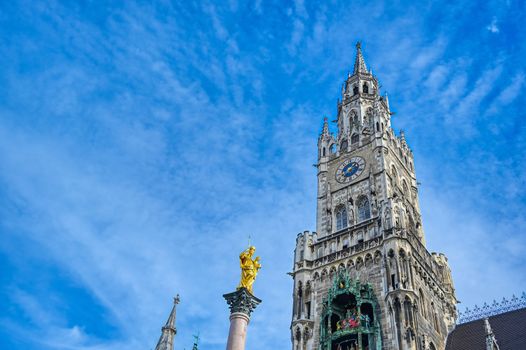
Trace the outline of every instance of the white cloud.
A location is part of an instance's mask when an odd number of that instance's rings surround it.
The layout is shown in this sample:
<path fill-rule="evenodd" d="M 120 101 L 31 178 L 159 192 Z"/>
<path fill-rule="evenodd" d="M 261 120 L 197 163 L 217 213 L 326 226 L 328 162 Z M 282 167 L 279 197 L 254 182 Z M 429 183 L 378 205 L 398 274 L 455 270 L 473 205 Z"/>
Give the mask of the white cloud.
<path fill-rule="evenodd" d="M 488 109 L 487 113 L 491 115 L 499 113 L 502 108 L 508 105 L 512 102 L 518 97 L 521 90 L 524 84 L 525 76 L 523 72 L 519 72 L 514 76 L 511 81 L 499 94 Z"/>
<path fill-rule="evenodd" d="M 497 24 L 497 18 L 495 17 L 494 16 L 491 22 L 486 28 L 486 29 L 492 33 L 499 33 L 499 28 Z"/>
<path fill-rule="evenodd" d="M 257 33 L 246 36 L 245 22 L 228 22 L 225 8 L 208 6 L 201 19 L 186 12 L 159 14 L 156 7 L 134 7 L 114 11 L 103 28 L 58 6 L 44 11 L 49 23 L 36 20 L 36 31 L 50 34 L 45 43 L 75 60 L 50 59 L 45 69 L 28 77 L 11 69 L 6 84 L 20 106 L 15 115 L 2 106 L 0 128 L 0 184 L 8 188 L 8 205 L 24 208 L 25 216 L 8 215 L 10 243 L 29 246 L 29 262 L 40 254 L 93 297 L 109 315 L 106 321 L 120 330 L 113 340 L 101 339 L 54 304 L 38 306 L 39 294 L 47 294 L 46 288 L 14 295 L 12 301 L 34 315 L 35 330 L 28 336 L 43 347 L 81 349 L 152 348 L 169 311 L 172 294 L 180 292 L 177 346 L 190 346 L 192 334 L 200 329 L 204 348 L 223 349 L 228 325 L 228 310 L 220 295 L 235 287 L 238 276 L 237 256 L 251 233 L 264 265 L 255 287 L 263 302 L 257 309 L 250 326 L 249 345 L 254 349 L 288 347 L 291 303 L 289 270 L 296 232 L 314 228 L 316 179 L 315 169 L 316 137 L 324 114 L 333 114 L 339 86 L 354 58 L 354 42 L 363 38 L 367 62 L 397 98 L 391 97 L 391 105 L 404 111 L 394 117 L 394 126 L 407 125 L 429 138 L 414 144 L 421 174 L 428 189 L 423 191 L 424 221 L 430 247 L 444 251 L 450 258 L 460 297 L 468 302 L 501 294 L 499 289 L 526 285 L 525 281 L 515 278 L 524 240 L 511 227 L 524 227 L 524 221 L 492 222 L 471 200 L 488 196 L 489 183 L 482 178 L 455 187 L 454 174 L 442 169 L 461 160 L 447 157 L 455 138 L 444 121 L 470 123 L 502 76 L 501 62 L 473 74 L 474 59 L 451 56 L 448 35 L 429 31 L 425 13 L 418 17 L 413 7 L 390 19 L 386 5 L 373 4 L 347 11 L 321 7 L 307 10 L 300 0 L 282 25 L 291 31 L 276 35 L 276 22 L 258 24 Z M 525 81 L 520 72 L 499 93 L 494 106 L 505 106 L 515 101 Z M 502 190 L 509 204 L 520 199 L 521 178 L 512 172 L 504 174 Z M 487 152 L 462 161 L 469 174 L 484 172 L 479 160 L 488 158 Z M 284 14 L 256 3 L 256 12 L 279 16 Z M 486 277 L 495 283 L 482 294 L 478 292 Z M 497 260 L 491 256 L 496 244 L 503 253 Z M 495 161 L 493 172 L 511 165 Z M 506 205 L 512 214 L 520 213 L 520 206 Z M 25 329 L 3 319 L 14 331 Z M 420 134 L 407 132 L 407 137 L 418 140 Z M 61 47 L 62 32 L 70 44 Z M 36 45 L 32 42 L 21 42 L 20 47 Z M 497 231 L 502 241 L 492 241 Z M 432 145 L 442 152 L 431 154 Z"/>

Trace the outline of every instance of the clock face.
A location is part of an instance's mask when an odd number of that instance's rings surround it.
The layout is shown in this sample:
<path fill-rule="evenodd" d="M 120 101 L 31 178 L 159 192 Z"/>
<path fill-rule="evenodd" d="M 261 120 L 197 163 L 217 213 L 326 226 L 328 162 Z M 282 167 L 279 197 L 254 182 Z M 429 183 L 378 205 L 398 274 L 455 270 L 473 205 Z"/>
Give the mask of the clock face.
<path fill-rule="evenodd" d="M 364 169 L 366 164 L 364 159 L 360 157 L 353 157 L 341 163 L 337 169 L 335 176 L 337 181 L 341 183 L 347 183 L 355 179 L 360 176 Z"/>

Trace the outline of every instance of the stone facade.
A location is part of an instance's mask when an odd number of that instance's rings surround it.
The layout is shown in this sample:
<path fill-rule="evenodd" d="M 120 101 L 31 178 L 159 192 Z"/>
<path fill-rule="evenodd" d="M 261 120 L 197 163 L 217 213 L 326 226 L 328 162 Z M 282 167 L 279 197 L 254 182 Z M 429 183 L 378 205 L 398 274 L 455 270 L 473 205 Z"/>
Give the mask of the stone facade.
<path fill-rule="evenodd" d="M 400 349 L 444 349 L 446 336 L 455 323 L 457 302 L 447 258 L 442 254 L 430 253 L 426 248 L 418 199 L 418 185 L 415 174 L 413 155 L 402 132 L 397 137 L 391 127 L 391 114 L 387 96 L 380 96 L 378 80 L 367 68 L 358 43 L 353 74 L 349 74 L 342 87 L 342 98 L 337 107 L 338 135 L 330 134 L 326 118 L 318 143 L 317 232 L 306 231 L 297 235 L 293 272 L 294 286 L 291 331 L 293 350 Z M 371 294 L 370 299 L 363 297 L 369 290 Z"/>

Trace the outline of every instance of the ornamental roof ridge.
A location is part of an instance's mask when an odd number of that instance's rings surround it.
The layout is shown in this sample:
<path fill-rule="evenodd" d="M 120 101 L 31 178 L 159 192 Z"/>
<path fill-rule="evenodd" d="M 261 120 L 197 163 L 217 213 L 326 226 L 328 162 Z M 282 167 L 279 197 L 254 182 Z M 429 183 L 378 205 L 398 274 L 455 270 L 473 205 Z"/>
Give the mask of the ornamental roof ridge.
<path fill-rule="evenodd" d="M 457 324 L 461 324 L 501 314 L 508 312 L 526 308 L 526 294 L 524 291 L 520 297 L 512 295 L 511 299 L 507 299 L 503 297 L 502 301 L 498 302 L 494 299 L 492 304 L 487 304 L 485 301 L 481 308 L 480 306 L 475 305 L 472 310 L 467 307 L 464 311 L 459 311 L 458 316 Z"/>

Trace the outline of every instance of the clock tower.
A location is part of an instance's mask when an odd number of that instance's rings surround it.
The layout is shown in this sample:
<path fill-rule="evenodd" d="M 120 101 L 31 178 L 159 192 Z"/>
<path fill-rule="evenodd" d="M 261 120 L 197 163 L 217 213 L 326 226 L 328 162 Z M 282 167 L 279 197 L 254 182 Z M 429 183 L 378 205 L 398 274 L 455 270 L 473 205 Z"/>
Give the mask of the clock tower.
<path fill-rule="evenodd" d="M 331 134 L 326 117 L 318 141 L 317 175 L 318 179 L 316 232 L 306 231 L 297 235 L 292 275 L 294 280 L 293 309 L 291 328 L 293 350 L 444 349 L 446 336 L 456 321 L 456 299 L 450 270 L 445 254 L 431 253 L 426 248 L 418 197 L 418 190 L 413 155 L 402 131 L 397 136 L 391 127 L 391 114 L 387 95 L 380 95 L 378 80 L 367 68 L 359 42 L 356 46 L 356 58 L 353 71 L 344 81 L 337 107 L 337 135 Z"/>

